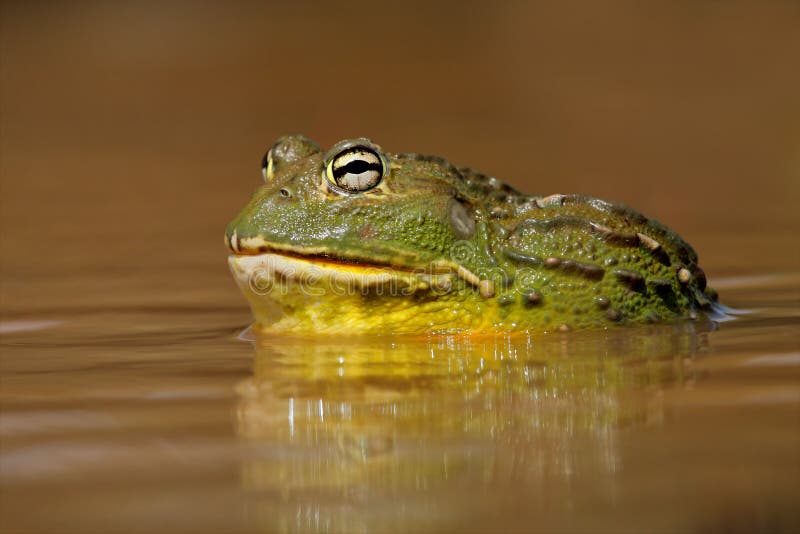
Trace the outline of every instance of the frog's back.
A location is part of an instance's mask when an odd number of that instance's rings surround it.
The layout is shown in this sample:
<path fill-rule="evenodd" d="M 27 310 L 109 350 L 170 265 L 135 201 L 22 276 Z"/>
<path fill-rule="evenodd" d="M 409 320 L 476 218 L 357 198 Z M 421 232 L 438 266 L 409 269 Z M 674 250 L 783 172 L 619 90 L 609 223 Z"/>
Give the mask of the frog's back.
<path fill-rule="evenodd" d="M 626 206 L 583 195 L 526 195 L 493 178 L 487 177 L 471 169 L 461 169 L 460 173 L 472 191 L 486 199 L 489 225 L 494 235 L 493 254 L 498 263 L 514 274 L 509 293 L 499 292 L 499 301 L 520 305 L 528 315 L 536 315 L 535 320 L 561 329 L 670 320 L 682 318 L 696 319 L 700 310 L 710 310 L 716 299 L 716 293 L 706 286 L 706 278 L 694 249 L 672 230 Z M 509 312 L 510 319 L 527 322 L 525 316 Z"/>

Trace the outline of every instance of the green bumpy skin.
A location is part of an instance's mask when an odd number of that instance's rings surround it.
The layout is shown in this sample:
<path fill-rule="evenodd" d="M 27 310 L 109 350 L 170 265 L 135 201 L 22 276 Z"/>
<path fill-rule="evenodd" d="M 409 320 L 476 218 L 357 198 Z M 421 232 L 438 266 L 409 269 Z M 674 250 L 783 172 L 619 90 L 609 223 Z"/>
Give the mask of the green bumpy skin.
<path fill-rule="evenodd" d="M 496 179 L 467 168 L 456 168 L 443 158 L 413 154 L 390 154 L 367 139 L 344 140 L 325 153 L 310 139 L 297 135 L 280 138 L 264 158 L 265 183 L 226 229 L 225 241 L 230 250 L 229 264 L 237 282 L 253 308 L 257 330 L 265 332 L 407 334 L 569 330 L 692 319 L 714 307 L 717 295 L 708 287 L 694 250 L 673 231 L 625 206 L 582 195 L 525 195 Z M 336 181 L 351 170 L 341 183 Z"/>

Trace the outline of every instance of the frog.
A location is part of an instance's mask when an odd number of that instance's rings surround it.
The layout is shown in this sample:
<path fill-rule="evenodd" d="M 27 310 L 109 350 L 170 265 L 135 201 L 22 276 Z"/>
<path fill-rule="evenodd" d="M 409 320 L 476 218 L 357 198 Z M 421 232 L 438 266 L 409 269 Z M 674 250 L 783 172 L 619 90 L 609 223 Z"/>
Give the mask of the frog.
<path fill-rule="evenodd" d="M 255 332 L 335 335 L 468 334 L 511 332 L 548 333 L 686 321 L 709 317 L 719 298 L 708 284 L 694 249 L 673 230 L 625 205 L 585 195 L 564 193 L 526 194 L 496 178 L 469 167 L 458 167 L 443 157 L 412 153 L 390 153 L 368 138 L 344 139 L 326 150 L 302 134 L 280 137 L 262 157 L 263 181 L 240 213 L 228 224 L 224 237 L 230 271 L 253 311 Z"/>

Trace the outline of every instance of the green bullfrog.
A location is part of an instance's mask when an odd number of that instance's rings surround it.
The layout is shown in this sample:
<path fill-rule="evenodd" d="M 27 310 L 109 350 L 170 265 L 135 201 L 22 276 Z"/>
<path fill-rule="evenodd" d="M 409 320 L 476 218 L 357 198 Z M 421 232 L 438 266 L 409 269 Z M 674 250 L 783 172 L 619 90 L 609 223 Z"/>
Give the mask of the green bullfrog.
<path fill-rule="evenodd" d="M 526 195 L 499 180 L 469 168 L 458 168 L 444 158 L 410 153 L 389 153 L 367 138 L 340 141 L 326 152 L 303 135 L 282 136 L 263 157 L 264 183 L 225 231 L 225 244 L 230 250 L 229 265 L 237 283 L 251 305 L 259 332 L 366 334 L 481 333 L 527 331 L 544 332 L 697 319 L 716 305 L 716 293 L 706 286 L 706 278 L 693 248 L 667 227 L 623 205 L 577 194 Z"/>

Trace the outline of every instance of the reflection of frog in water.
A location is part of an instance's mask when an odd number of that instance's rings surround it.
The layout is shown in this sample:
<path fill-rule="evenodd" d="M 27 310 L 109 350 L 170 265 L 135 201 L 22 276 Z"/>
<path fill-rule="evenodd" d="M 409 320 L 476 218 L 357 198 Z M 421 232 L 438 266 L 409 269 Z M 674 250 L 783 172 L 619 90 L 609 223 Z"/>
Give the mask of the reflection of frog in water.
<path fill-rule="evenodd" d="M 469 169 L 458 169 L 442 158 L 409 154 L 391 154 L 365 139 L 342 141 L 325 155 L 316 144 L 301 135 L 281 138 L 264 157 L 265 183 L 228 227 L 224 238 L 232 252 L 229 265 L 251 304 L 261 331 L 378 333 L 469 332 L 570 329 L 693 318 L 715 301 L 692 248 L 668 228 L 626 207 L 581 195 L 527 196 L 495 179 Z"/>
<path fill-rule="evenodd" d="M 257 340 L 254 377 L 240 385 L 237 432 L 252 452 L 244 466 L 245 489 L 266 496 L 283 495 L 283 499 L 266 498 L 252 508 L 269 527 L 288 521 L 289 531 L 302 530 L 301 518 L 310 513 L 329 521 L 331 531 L 388 530 L 413 531 L 417 520 L 447 521 L 441 503 L 457 502 L 460 510 L 475 506 L 498 506 L 499 511 L 515 489 L 537 487 L 554 502 L 572 502 L 575 482 L 598 484 L 598 491 L 613 495 L 616 474 L 623 462 L 618 449 L 618 430 L 635 425 L 659 425 L 662 418 L 661 387 L 694 380 L 685 360 L 701 341 L 689 324 L 603 333 L 576 333 L 568 338 L 543 336 L 532 342 L 519 337 L 466 338 L 461 336 L 444 336 L 426 341 L 376 338 L 349 343 L 267 338 Z"/>

